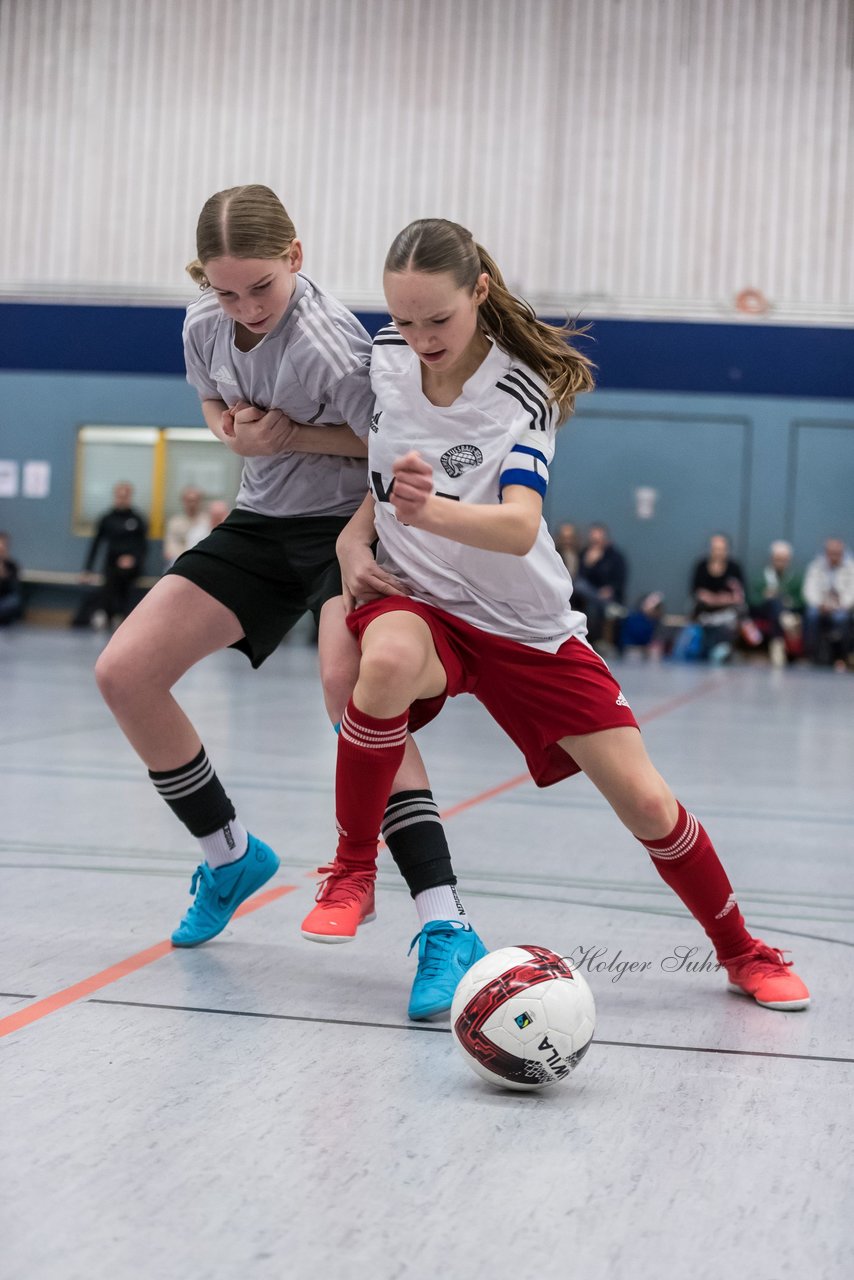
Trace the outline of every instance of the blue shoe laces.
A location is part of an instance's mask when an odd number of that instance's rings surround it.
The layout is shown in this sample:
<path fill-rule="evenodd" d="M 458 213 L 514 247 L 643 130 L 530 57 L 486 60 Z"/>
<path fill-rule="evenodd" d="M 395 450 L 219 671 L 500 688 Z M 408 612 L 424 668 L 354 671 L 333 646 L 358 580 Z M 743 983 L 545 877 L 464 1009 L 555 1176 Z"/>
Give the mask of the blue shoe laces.
<path fill-rule="evenodd" d="M 200 878 L 204 883 L 209 890 L 213 890 L 216 884 L 212 870 L 205 861 L 198 866 L 193 874 L 189 892 L 193 897 L 196 893 L 197 888 Z"/>
<path fill-rule="evenodd" d="M 438 977 L 444 972 L 449 953 L 454 949 L 457 935 L 469 931 L 466 926 L 449 923 L 437 929 L 422 929 L 412 940 L 407 955 L 410 955 L 416 944 L 424 937 L 423 954 L 419 955 L 417 978 L 431 978 Z"/>

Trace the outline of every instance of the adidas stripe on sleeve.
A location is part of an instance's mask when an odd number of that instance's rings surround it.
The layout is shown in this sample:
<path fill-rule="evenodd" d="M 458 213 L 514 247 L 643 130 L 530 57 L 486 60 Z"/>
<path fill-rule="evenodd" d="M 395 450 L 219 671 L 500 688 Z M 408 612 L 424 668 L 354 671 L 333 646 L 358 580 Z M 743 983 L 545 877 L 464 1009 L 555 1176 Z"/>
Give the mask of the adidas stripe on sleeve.
<path fill-rule="evenodd" d="M 370 339 L 357 320 L 328 295 L 319 296 L 316 287 L 307 292 L 299 309 L 297 324 L 301 338 L 299 346 L 298 372 L 302 385 L 311 396 L 320 402 L 323 412 L 318 421 L 333 422 L 338 415 L 360 438 L 367 439 L 375 400 L 369 378 Z"/>
<path fill-rule="evenodd" d="M 553 420 L 554 406 L 550 404 L 548 396 L 526 370 L 514 365 L 508 371 L 496 384 L 499 390 L 516 400 L 529 419 L 532 430 L 545 433 L 557 426 Z"/>
<path fill-rule="evenodd" d="M 516 440 L 500 468 L 499 491 L 510 485 L 521 485 L 532 489 L 545 499 L 549 480 L 549 465 L 554 454 L 555 438 L 559 412 L 544 385 L 535 380 L 530 371 L 517 365 L 511 365 L 494 386 L 507 399 L 508 409 L 516 419 Z"/>

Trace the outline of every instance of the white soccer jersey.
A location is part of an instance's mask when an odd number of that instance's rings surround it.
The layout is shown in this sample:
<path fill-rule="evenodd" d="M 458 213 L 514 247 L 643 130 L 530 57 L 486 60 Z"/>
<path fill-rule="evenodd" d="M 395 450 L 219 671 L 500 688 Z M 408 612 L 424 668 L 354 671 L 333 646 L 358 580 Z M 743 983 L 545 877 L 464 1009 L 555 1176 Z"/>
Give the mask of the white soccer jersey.
<path fill-rule="evenodd" d="M 524 557 L 474 548 L 400 523 L 388 498 L 394 461 L 413 448 L 432 466 L 435 491 L 444 496 L 475 504 L 499 504 L 505 485 L 526 485 L 544 497 L 548 483 L 548 468 L 554 452 L 558 412 L 541 377 L 494 345 L 452 406 L 436 407 L 423 395 L 420 362 L 393 325 L 379 331 L 372 346 L 371 377 L 376 403 L 369 444 L 370 483 L 376 502 L 376 526 L 380 542 L 378 562 L 399 576 L 417 599 L 441 608 L 488 632 L 553 652 L 571 635 L 586 635 L 586 617 L 570 608 L 571 579 L 542 519 L 533 549 Z"/>
<path fill-rule="evenodd" d="M 187 378 L 203 399 L 221 399 L 230 406 L 242 400 L 266 409 L 278 407 L 299 423 L 348 424 L 362 439 L 367 437 L 374 405 L 369 375 L 370 338 L 358 320 L 335 299 L 299 273 L 291 302 L 278 325 L 247 353 L 234 345 L 234 323 L 225 313 L 212 289 L 188 308 L 183 333 Z M 352 514 L 365 498 L 366 472 L 364 460 L 295 452 L 266 457 L 246 458 L 236 506 L 273 517 Z"/>

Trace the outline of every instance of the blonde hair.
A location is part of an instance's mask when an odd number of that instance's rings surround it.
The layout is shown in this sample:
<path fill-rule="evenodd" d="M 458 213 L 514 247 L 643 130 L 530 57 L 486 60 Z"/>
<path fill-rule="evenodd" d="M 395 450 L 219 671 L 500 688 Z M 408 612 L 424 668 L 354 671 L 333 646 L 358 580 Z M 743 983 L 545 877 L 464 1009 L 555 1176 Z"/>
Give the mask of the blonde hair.
<path fill-rule="evenodd" d="M 386 257 L 384 271 L 392 273 L 414 270 L 434 274 L 451 272 L 459 288 L 474 290 L 479 276 L 485 272 L 489 278 L 489 293 L 479 309 L 479 325 L 504 351 L 525 363 L 545 381 L 564 421 L 572 414 L 576 394 L 594 389 L 593 363 L 568 341 L 585 331 L 569 323 L 560 328 L 542 322 L 528 303 L 510 292 L 496 263 L 465 227 L 444 219 L 421 219 L 410 223 L 395 239 Z"/>
<path fill-rule="evenodd" d="M 185 268 L 202 290 L 210 286 L 203 265 L 217 257 L 283 259 L 296 236 L 294 225 L 281 202 L 271 189 L 261 184 L 250 184 L 224 190 L 214 194 L 205 202 L 198 220 L 196 234 L 197 258 Z"/>

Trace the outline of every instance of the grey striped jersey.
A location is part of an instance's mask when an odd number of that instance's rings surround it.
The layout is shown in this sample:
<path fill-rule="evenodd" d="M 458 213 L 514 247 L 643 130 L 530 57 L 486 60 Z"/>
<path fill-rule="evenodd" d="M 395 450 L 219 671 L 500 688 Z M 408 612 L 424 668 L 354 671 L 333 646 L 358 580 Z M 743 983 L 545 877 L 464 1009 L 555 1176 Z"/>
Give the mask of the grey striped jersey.
<path fill-rule="evenodd" d="M 435 492 L 449 498 L 477 504 L 499 504 L 504 487 L 521 484 L 545 497 L 559 414 L 541 377 L 494 345 L 452 406 L 435 407 L 422 392 L 421 362 L 391 324 L 377 334 L 372 347 L 371 378 L 377 402 L 369 444 L 370 483 L 376 502 L 376 527 L 380 542 L 378 561 L 401 578 L 416 599 L 435 605 L 485 631 L 554 653 L 570 635 L 586 636 L 586 617 L 570 607 L 572 581 L 542 518 L 534 547 L 523 557 L 471 547 L 400 523 L 388 498 L 394 460 L 415 448 L 432 467 Z"/>
<path fill-rule="evenodd" d="M 350 426 L 362 439 L 367 437 L 374 407 L 369 375 L 370 337 L 349 311 L 307 277 L 299 273 L 290 305 L 278 325 L 251 350 L 243 353 L 234 345 L 234 322 L 223 312 L 218 297 L 211 289 L 187 309 L 183 333 L 187 379 L 203 400 L 220 399 L 230 406 L 242 400 L 265 409 L 279 408 L 297 422 Z M 365 460 L 293 452 L 269 457 L 246 458 L 236 506 L 267 516 L 349 515 L 362 503 L 366 490 Z"/>

